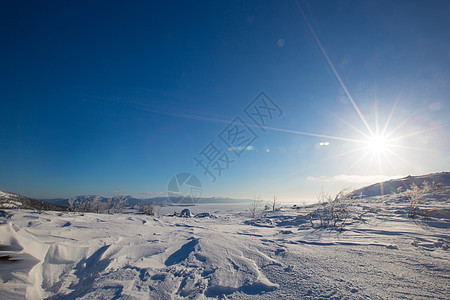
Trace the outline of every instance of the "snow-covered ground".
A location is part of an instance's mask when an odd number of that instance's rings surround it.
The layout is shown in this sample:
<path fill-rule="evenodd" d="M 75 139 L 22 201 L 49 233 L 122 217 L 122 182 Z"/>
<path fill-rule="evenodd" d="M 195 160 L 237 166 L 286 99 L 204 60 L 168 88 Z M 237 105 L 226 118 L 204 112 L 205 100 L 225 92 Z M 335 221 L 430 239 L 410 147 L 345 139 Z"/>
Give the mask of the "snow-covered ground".
<path fill-rule="evenodd" d="M 408 219 L 406 212 L 407 203 L 399 196 L 383 196 L 356 200 L 352 208 L 355 216 L 348 220 L 344 232 L 335 229 L 312 227 L 305 215 L 315 207 L 296 209 L 286 207 L 274 212 L 265 212 L 261 220 L 251 222 L 247 205 L 203 205 L 189 208 L 194 212 L 211 212 L 214 216 L 204 218 L 160 217 L 126 214 L 107 215 L 88 213 L 35 212 L 27 210 L 7 210 L 13 217 L 0 216 L 0 299 L 40 299 L 44 298 L 59 299 L 184 299 L 203 299 L 207 298 L 248 299 L 361 298 L 369 299 L 404 298 L 435 298 L 448 299 L 450 294 L 449 203 L 447 196 L 440 197 L 423 207 L 431 211 L 426 218 Z M 180 207 L 167 207 L 164 212 L 182 211 Z"/>

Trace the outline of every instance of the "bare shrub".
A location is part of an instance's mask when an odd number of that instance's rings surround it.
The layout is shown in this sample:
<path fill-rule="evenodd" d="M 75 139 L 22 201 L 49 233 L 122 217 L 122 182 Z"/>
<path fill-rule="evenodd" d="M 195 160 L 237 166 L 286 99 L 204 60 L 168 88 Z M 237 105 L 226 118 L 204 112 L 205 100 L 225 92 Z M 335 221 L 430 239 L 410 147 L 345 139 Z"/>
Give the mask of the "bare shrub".
<path fill-rule="evenodd" d="M 76 198 L 72 197 L 73 198 L 68 199 L 69 209 L 71 211 L 75 211 L 75 204 Z"/>
<path fill-rule="evenodd" d="M 111 197 L 106 199 L 98 195 L 89 195 L 81 197 L 76 197 L 68 199 L 69 207 L 70 211 L 83 212 L 106 213 L 111 214 L 118 213 L 122 213 L 127 201 L 126 196 L 116 193 Z"/>
<path fill-rule="evenodd" d="M 90 212 L 91 211 L 96 213 L 100 213 L 104 211 L 104 208 L 105 206 L 103 202 L 101 197 L 97 195 L 95 195 L 90 201 L 87 205 Z"/>
<path fill-rule="evenodd" d="M 260 212 L 260 215 L 258 212 L 262 204 L 262 199 L 259 197 L 255 196 L 249 208 L 252 220 L 255 220 L 261 218 L 263 212 Z"/>
<path fill-rule="evenodd" d="M 123 195 L 117 195 L 117 194 L 110 198 L 108 198 L 108 208 L 107 213 L 111 214 L 118 213 L 122 213 L 127 201 L 126 197 Z"/>
<path fill-rule="evenodd" d="M 165 206 L 166 202 L 159 202 L 161 203 L 156 203 L 155 205 L 154 212 L 155 210 L 155 214 L 159 219 L 161 216 L 161 211 L 164 206 Z"/>
<path fill-rule="evenodd" d="M 273 198 L 272 205 L 272 211 L 275 211 L 277 208 L 278 203 L 278 199 L 275 195 Z"/>
<path fill-rule="evenodd" d="M 140 211 L 144 214 L 149 215 L 160 217 L 161 217 L 161 211 L 163 207 L 164 207 L 166 203 L 165 202 L 161 202 L 150 199 L 149 200 L 148 205 L 146 205 L 142 206 Z"/>
<path fill-rule="evenodd" d="M 83 212 L 94 212 L 98 213 L 102 212 L 104 207 L 104 203 L 101 202 L 102 198 L 98 195 L 86 195 L 88 196 L 70 198 L 68 201 L 69 205 L 69 209 L 72 211 Z"/>
<path fill-rule="evenodd" d="M 346 222 L 351 215 L 351 212 L 349 208 L 349 203 L 350 199 L 345 192 L 345 190 L 341 190 L 334 198 L 332 196 L 323 192 L 320 193 L 318 197 L 318 205 L 319 207 L 312 212 L 307 216 L 312 225 L 315 226 L 314 221 L 317 221 L 317 226 L 322 228 L 333 227 L 342 230 L 345 228 Z"/>
<path fill-rule="evenodd" d="M 427 196 L 434 193 L 438 188 L 435 183 L 436 182 L 429 183 L 426 181 L 424 181 L 421 188 L 415 184 L 411 184 L 410 189 L 406 190 L 404 194 L 409 201 L 408 210 L 408 217 L 413 218 L 419 215 L 426 215 L 420 212 L 420 206 L 425 200 Z"/>
<path fill-rule="evenodd" d="M 149 199 L 149 204 L 142 207 L 142 212 L 147 215 L 154 215 L 155 211 L 155 204 L 153 200 Z"/>
<path fill-rule="evenodd" d="M 418 211 L 419 204 L 422 197 L 422 192 L 417 185 L 413 183 L 408 190 L 404 193 L 407 198 L 409 199 L 408 216 L 410 218 L 411 218 L 415 217 Z"/>

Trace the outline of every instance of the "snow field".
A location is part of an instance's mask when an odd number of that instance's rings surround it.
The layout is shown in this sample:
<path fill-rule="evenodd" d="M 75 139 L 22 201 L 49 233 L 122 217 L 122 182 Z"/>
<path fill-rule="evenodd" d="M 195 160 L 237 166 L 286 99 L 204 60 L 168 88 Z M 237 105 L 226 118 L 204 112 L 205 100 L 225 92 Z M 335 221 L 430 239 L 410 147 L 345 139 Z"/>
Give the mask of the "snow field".
<path fill-rule="evenodd" d="M 344 231 L 328 228 L 312 227 L 305 215 L 315 207 L 296 209 L 286 207 L 274 212 L 266 212 L 261 220 L 249 220 L 249 214 L 240 207 L 236 212 L 228 207 L 209 206 L 209 211 L 215 215 L 211 218 L 156 217 L 141 215 L 113 215 L 48 212 L 37 213 L 25 210 L 11 210 L 14 216 L 0 224 L 0 257 L 11 256 L 8 260 L 0 261 L 0 299 L 41 299 L 45 298 L 64 299 L 118 299 L 191 299 L 224 298 L 234 299 L 365 298 L 375 299 L 394 298 L 429 298 L 446 299 L 450 293 L 449 219 L 447 198 L 438 199 L 427 206 L 434 213 L 426 218 L 412 219 L 405 217 L 405 203 L 394 196 L 359 199 L 354 205 L 355 217 L 349 220 Z M 202 207 L 198 205 L 195 209 L 201 212 Z"/>

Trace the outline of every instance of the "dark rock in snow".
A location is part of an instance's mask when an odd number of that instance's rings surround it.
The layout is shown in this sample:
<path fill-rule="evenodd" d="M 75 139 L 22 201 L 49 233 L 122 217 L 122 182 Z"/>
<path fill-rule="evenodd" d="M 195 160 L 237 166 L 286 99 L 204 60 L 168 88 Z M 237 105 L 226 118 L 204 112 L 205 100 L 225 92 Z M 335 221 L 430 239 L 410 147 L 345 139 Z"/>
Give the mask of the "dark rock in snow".
<path fill-rule="evenodd" d="M 189 209 L 183 209 L 180 215 L 182 217 L 191 217 L 191 213 Z"/>

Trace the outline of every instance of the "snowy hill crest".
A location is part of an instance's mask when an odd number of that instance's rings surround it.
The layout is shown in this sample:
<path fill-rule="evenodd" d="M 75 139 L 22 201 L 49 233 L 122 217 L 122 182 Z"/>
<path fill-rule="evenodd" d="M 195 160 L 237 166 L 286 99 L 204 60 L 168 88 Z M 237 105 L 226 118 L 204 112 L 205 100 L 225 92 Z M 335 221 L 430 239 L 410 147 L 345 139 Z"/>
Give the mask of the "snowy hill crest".
<path fill-rule="evenodd" d="M 356 196 L 360 195 L 370 197 L 375 196 L 386 195 L 398 192 L 400 190 L 405 190 L 409 189 L 412 184 L 414 184 L 420 187 L 422 186 L 424 182 L 439 184 L 443 186 L 450 186 L 450 172 L 442 172 L 438 173 L 433 173 L 425 175 L 415 176 L 409 176 L 402 178 L 398 179 L 394 179 L 387 181 L 370 185 L 356 190 L 351 193 Z"/>
<path fill-rule="evenodd" d="M 60 206 L 49 203 L 42 201 L 29 198 L 18 194 L 0 191 L 0 209 L 19 209 L 19 208 L 23 209 L 46 210 L 56 210 L 58 211 L 65 210 L 65 208 Z"/>

